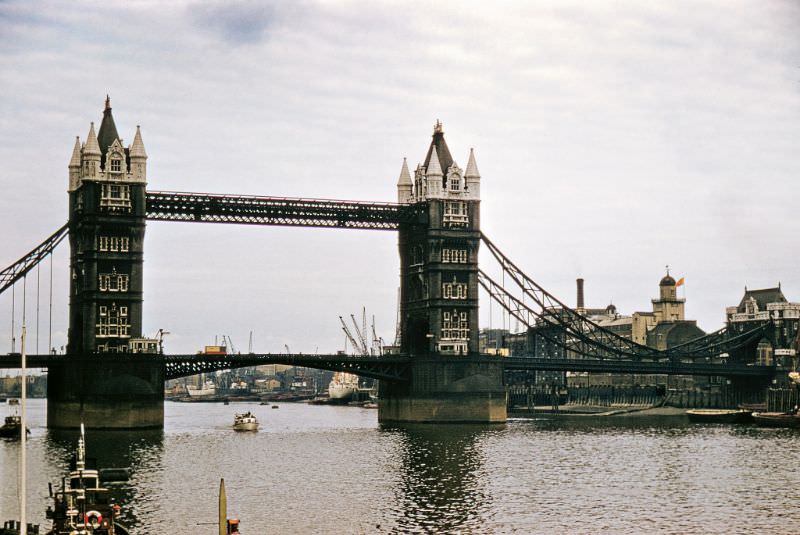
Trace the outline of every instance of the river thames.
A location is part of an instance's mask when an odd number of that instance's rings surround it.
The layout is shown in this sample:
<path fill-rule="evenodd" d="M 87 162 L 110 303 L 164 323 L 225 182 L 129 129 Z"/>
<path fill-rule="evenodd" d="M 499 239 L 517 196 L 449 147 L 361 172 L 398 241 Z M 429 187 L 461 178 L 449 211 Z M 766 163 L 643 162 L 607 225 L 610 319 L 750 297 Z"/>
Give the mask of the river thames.
<path fill-rule="evenodd" d="M 215 533 L 219 479 L 226 479 L 229 515 L 241 519 L 242 533 L 666 533 L 797 533 L 800 432 L 744 426 L 689 424 L 685 419 L 672 417 L 580 417 L 514 420 L 499 426 L 379 426 L 376 410 L 283 403 L 276 409 L 254 403 L 211 404 L 166 402 L 164 431 L 130 432 L 87 432 L 88 456 L 97 458 L 100 467 L 130 467 L 130 481 L 111 485 L 123 506 L 122 519 L 137 533 Z M 77 440 L 77 432 L 49 431 L 45 428 L 46 401 L 32 399 L 29 406 L 28 491 L 28 520 L 44 524 L 48 482 L 59 482 Z M 18 442 L 0 440 L 0 519 L 18 518 Z M 235 433 L 230 429 L 234 412 L 253 411 L 262 423 L 258 433 Z M 14 408 L 0 405 L 0 417 Z"/>

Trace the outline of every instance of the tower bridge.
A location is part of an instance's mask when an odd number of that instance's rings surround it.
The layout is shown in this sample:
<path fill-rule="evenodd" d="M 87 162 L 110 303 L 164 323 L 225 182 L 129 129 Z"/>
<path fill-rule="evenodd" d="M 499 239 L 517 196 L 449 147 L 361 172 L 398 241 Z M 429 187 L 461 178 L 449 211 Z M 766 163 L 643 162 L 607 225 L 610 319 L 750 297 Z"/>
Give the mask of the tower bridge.
<path fill-rule="evenodd" d="M 92 122 L 85 142 L 76 139 L 69 165 L 69 222 L 17 262 L 0 272 L 0 293 L 13 286 L 68 236 L 70 245 L 69 331 L 66 355 L 31 355 L 28 365 L 48 368 L 48 426 L 75 427 L 82 421 L 91 427 L 148 427 L 163 425 L 163 383 L 165 379 L 235 367 L 280 363 L 351 372 L 381 380 L 379 420 L 385 422 L 502 422 L 507 418 L 503 371 L 532 369 L 640 373 L 717 375 L 766 382 L 776 371 L 770 366 L 753 366 L 741 356 L 770 331 L 769 321 L 736 335 L 720 331 L 668 350 L 659 350 L 636 343 L 602 327 L 558 300 L 527 275 L 480 232 L 480 177 L 474 152 L 470 149 L 465 170 L 455 162 L 446 143 L 441 123 L 437 123 L 425 158 L 412 172 L 404 159 L 397 185 L 398 200 L 392 203 L 158 191 L 147 191 L 147 156 L 139 126 L 131 146 L 123 147 L 107 100 L 98 132 Z M 380 356 L 248 354 L 218 356 L 161 354 L 155 341 L 142 337 L 144 235 L 147 220 L 383 230 L 398 231 L 400 275 L 400 354 Z M 562 333 L 548 340 L 570 358 L 500 358 L 478 354 L 478 296 L 480 287 L 527 328 L 546 321 Z M 498 284 L 477 265 L 480 245 L 488 249 L 516 290 Z M 0 367 L 19 367 L 20 355 L 0 356 Z"/>

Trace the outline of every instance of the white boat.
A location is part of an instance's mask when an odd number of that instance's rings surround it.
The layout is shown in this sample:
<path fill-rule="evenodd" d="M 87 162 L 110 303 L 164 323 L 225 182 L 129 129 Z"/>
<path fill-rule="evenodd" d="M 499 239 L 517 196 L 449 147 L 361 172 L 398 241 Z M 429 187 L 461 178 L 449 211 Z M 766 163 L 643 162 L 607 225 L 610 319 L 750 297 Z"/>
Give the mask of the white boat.
<path fill-rule="evenodd" d="M 257 431 L 259 425 L 256 417 L 252 413 L 248 411 L 247 413 L 241 414 L 235 414 L 234 418 L 234 422 L 233 429 L 236 431 Z"/>
<path fill-rule="evenodd" d="M 186 385 L 187 394 L 191 397 L 208 397 L 216 395 L 216 386 L 213 381 L 207 380 L 200 387 L 192 385 Z"/>
<path fill-rule="evenodd" d="M 336 372 L 328 387 L 329 399 L 333 401 L 338 401 L 343 403 L 349 401 L 358 390 L 359 382 L 358 376 L 343 372 Z"/>

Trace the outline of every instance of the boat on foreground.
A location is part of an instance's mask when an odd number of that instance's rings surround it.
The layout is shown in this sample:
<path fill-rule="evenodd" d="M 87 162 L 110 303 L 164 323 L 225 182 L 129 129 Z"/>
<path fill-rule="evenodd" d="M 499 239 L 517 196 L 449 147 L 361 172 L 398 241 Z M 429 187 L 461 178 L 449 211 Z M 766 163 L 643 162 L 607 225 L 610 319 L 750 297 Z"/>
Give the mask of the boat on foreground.
<path fill-rule="evenodd" d="M 21 422 L 21 416 L 18 415 L 6 416 L 4 425 L 0 427 L 0 437 L 5 438 L 10 438 L 19 439 L 21 436 L 22 423 Z M 30 435 L 30 430 L 27 428 L 27 434 Z"/>
<path fill-rule="evenodd" d="M 760 426 L 769 427 L 800 428 L 800 416 L 796 413 L 770 412 L 753 413 L 753 417 L 756 424 Z"/>
<path fill-rule="evenodd" d="M 234 422 L 233 429 L 236 431 L 258 431 L 258 420 L 252 413 L 248 411 L 247 413 L 241 414 L 235 414 L 234 418 Z"/>
<path fill-rule="evenodd" d="M 691 422 L 704 423 L 747 423 L 753 421 L 753 412 L 749 410 L 739 409 L 693 409 L 685 411 L 687 416 Z"/>
<path fill-rule="evenodd" d="M 53 522 L 51 529 L 45 535 L 52 535 L 92 534 L 101 535 L 129 535 L 128 529 L 116 521 L 121 508 L 109 496 L 109 489 L 101 487 L 100 471 L 87 467 L 85 451 L 84 429 L 82 424 L 77 452 L 70 465 L 70 472 L 61 480 L 61 489 L 55 492 L 50 487 L 50 495 L 54 502 L 54 508 L 48 507 L 45 516 Z"/>

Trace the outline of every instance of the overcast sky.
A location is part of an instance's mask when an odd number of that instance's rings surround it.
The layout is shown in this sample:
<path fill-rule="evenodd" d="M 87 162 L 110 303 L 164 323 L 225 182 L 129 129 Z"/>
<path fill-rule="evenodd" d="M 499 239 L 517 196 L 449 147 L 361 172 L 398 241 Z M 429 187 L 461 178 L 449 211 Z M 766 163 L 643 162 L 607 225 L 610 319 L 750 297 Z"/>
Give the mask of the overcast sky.
<path fill-rule="evenodd" d="M 667 263 L 675 277 L 686 277 L 687 316 L 708 331 L 722 327 L 725 307 L 739 302 L 744 289 L 781 285 L 789 301 L 800 301 L 800 216 L 800 4 L 793 1 L 722 2 L 394 2 L 286 2 L 268 6 L 261 2 L 0 2 L 0 268 L 11 264 L 67 220 L 67 166 L 76 134 L 84 141 L 91 121 L 100 122 L 104 95 L 110 93 L 118 130 L 127 146 L 139 124 L 148 155 L 148 189 L 393 201 L 403 156 L 413 166 L 424 157 L 435 120 L 442 120 L 449 148 L 462 169 L 473 146 L 482 178 L 482 230 L 536 281 L 574 305 L 576 276 L 586 278 L 587 306 L 605 306 L 612 300 L 622 314 L 650 308 Z M 383 338 L 394 339 L 398 269 L 396 233 L 385 232 L 151 222 L 147 225 L 145 275 L 145 332 L 167 329 L 167 352 L 194 352 L 224 333 L 243 351 L 253 330 L 256 351 L 334 351 L 344 344 L 337 316 L 368 310 Z M 64 243 L 54 259 L 53 344 L 61 346 L 66 339 L 68 246 Z M 10 350 L 11 291 L 0 296 L 0 352 Z M 35 336 L 35 271 L 28 281 L 28 322 Z M 47 298 L 41 303 L 41 352 L 47 348 Z M 490 309 L 484 295 L 480 313 L 488 327 Z M 500 326 L 499 309 L 493 309 L 492 325 Z M 40 274 L 45 295 L 48 266 Z M 481 265 L 491 266 L 486 250 Z"/>

